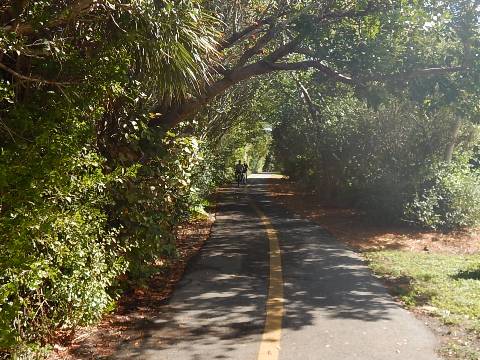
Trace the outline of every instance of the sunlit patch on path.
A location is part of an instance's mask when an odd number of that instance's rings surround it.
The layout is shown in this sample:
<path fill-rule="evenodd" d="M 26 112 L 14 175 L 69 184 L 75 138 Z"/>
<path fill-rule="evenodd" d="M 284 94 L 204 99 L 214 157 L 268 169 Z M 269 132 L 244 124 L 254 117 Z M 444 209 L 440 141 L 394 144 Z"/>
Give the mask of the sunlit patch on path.
<path fill-rule="evenodd" d="M 252 174 L 247 177 L 250 179 L 282 179 L 286 176 L 279 173 L 255 173 L 257 174 Z"/>

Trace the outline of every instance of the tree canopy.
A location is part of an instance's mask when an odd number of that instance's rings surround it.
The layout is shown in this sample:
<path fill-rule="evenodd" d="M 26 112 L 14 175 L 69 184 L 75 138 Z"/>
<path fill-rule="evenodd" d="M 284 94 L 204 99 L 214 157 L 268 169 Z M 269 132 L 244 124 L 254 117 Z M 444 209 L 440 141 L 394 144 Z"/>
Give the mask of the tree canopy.
<path fill-rule="evenodd" d="M 235 84 L 255 76 L 283 70 L 287 71 L 314 69 L 318 74 L 319 79 L 345 83 L 364 91 L 377 84 L 388 82 L 403 82 L 421 77 L 454 73 L 471 86 L 474 80 L 470 75 L 478 65 L 478 26 L 477 5 L 471 1 L 451 3 L 447 2 L 365 1 L 266 1 L 253 4 L 239 4 L 234 15 L 215 4 L 208 5 L 225 16 L 218 49 L 221 61 L 219 65 L 213 67 L 213 81 L 204 85 L 199 92 L 171 106 L 158 105 L 159 117 L 151 121 L 151 125 L 174 125 L 187 116 L 195 113 L 213 98 Z"/>

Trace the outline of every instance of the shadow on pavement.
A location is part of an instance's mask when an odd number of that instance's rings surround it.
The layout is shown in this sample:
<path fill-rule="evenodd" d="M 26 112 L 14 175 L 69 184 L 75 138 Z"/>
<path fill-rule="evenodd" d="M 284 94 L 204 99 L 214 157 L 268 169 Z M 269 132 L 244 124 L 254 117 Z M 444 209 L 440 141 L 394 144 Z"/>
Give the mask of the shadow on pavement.
<path fill-rule="evenodd" d="M 281 242 L 284 280 L 285 302 L 284 329 L 300 330 L 312 324 L 320 308 L 329 318 L 352 319 L 364 322 L 372 322 L 389 319 L 389 309 L 397 306 L 387 294 L 383 286 L 376 282 L 362 261 L 353 253 L 346 249 L 318 225 L 299 218 L 277 205 L 268 193 L 268 183 L 282 179 L 250 178 L 248 186 L 239 188 L 233 187 L 220 189 L 217 220 L 210 238 L 198 256 L 193 260 L 171 299 L 157 318 L 139 321 L 138 325 L 141 335 L 129 341 L 113 358 L 162 359 L 199 359 L 248 358 L 250 349 L 253 355 L 257 350 L 256 344 L 263 331 L 268 281 L 268 244 L 263 226 L 249 204 L 252 200 L 268 215 L 278 233 Z M 153 355 L 162 353 L 162 358 Z"/>

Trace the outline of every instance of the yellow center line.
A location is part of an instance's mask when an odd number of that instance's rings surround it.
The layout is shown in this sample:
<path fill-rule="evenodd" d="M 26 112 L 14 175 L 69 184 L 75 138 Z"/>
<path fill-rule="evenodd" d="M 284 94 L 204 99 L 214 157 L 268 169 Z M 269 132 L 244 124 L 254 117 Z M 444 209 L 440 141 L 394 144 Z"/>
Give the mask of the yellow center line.
<path fill-rule="evenodd" d="M 277 360 L 279 357 L 282 321 L 284 310 L 283 305 L 284 301 L 283 286 L 283 280 L 281 254 L 277 233 L 268 217 L 251 201 L 251 205 L 260 218 L 266 230 L 269 242 L 269 283 L 268 296 L 266 306 L 266 320 L 257 360 Z"/>

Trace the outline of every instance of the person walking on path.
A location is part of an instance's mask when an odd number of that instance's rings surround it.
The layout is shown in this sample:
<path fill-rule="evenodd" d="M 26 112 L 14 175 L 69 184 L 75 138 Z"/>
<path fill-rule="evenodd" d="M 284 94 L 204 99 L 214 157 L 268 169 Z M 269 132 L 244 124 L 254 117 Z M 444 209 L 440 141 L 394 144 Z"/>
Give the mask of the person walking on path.
<path fill-rule="evenodd" d="M 243 181 L 245 185 L 247 182 L 247 176 L 248 170 L 249 168 L 247 163 L 245 162 L 244 161 L 243 168 Z"/>

